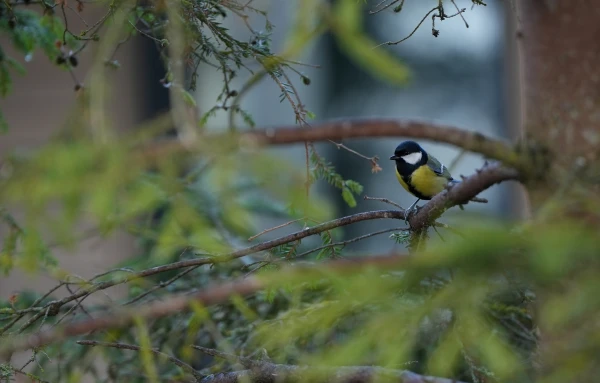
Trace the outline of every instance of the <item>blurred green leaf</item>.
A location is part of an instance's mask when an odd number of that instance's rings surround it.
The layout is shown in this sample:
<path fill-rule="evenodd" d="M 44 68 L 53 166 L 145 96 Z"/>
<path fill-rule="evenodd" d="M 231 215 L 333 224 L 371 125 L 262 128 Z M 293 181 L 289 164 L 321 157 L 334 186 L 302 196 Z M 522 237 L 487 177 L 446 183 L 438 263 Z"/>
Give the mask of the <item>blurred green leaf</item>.
<path fill-rule="evenodd" d="M 351 190 L 347 187 L 343 187 L 342 190 L 342 196 L 344 200 L 348 205 L 350 207 L 356 207 L 357 203 Z"/>
<path fill-rule="evenodd" d="M 408 68 L 389 52 L 379 48 L 375 48 L 376 43 L 367 37 L 363 29 L 363 23 L 362 16 L 365 11 L 362 2 L 354 0 L 336 0 L 332 10 L 332 28 L 337 41 L 343 51 L 352 59 L 366 71 L 376 78 L 398 85 L 405 85 L 409 79 L 410 75 Z"/>

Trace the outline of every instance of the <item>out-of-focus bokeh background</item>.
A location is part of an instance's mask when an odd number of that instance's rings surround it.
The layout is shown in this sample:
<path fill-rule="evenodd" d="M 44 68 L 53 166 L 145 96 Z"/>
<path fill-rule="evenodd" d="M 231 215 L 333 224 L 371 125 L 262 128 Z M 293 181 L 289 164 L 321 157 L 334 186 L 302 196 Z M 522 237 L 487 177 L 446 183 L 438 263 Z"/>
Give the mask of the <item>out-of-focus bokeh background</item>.
<path fill-rule="evenodd" d="M 408 41 L 388 48 L 410 67 L 413 76 L 408 87 L 393 87 L 371 77 L 344 57 L 331 36 L 324 35 L 298 60 L 320 68 L 304 67 L 305 74 L 312 79 L 310 86 L 297 85 L 308 109 L 317 115 L 316 121 L 333 118 L 375 116 L 394 118 L 431 119 L 501 137 L 509 137 L 507 104 L 505 97 L 509 77 L 505 56 L 510 53 L 506 43 L 506 17 L 511 8 L 508 2 L 490 1 L 487 7 L 471 7 L 470 0 L 456 0 L 457 6 L 469 9 L 465 14 L 469 27 L 458 16 L 438 24 L 439 38 L 432 37 L 430 23 L 424 23 Z M 77 98 L 71 73 L 59 71 L 40 54 L 25 62 L 27 76 L 15 78 L 14 91 L 7 99 L 0 100 L 0 106 L 11 128 L 8 134 L 0 136 L 0 152 L 34 149 L 60 130 Z M 111 75 L 112 111 L 118 129 L 126 130 L 167 110 L 169 106 L 168 90 L 158 81 L 165 75 L 152 41 L 138 36 L 115 55 L 123 66 Z M 406 207 L 414 201 L 396 182 L 393 165 L 388 159 L 399 140 L 373 139 L 347 143 L 351 148 L 369 156 L 378 155 L 383 172 L 372 174 L 368 162 L 330 144 L 319 144 L 319 152 L 334 163 L 343 177 L 357 180 L 365 186 L 364 195 L 389 198 Z M 135 253 L 135 239 L 124 233 L 101 239 L 92 234 L 69 253 L 57 254 L 68 270 L 85 277 L 93 275 L 122 259 Z M 400 15 L 390 10 L 366 17 L 366 28 L 375 41 L 399 40 L 411 33 L 419 19 L 432 7 L 432 1 L 408 2 Z M 279 91 L 274 83 L 265 79 L 243 100 L 243 107 L 253 115 L 258 126 L 292 125 L 295 119 L 289 106 L 279 101 Z M 266 10 L 275 28 L 272 45 L 274 53 L 282 50 L 286 40 L 286 28 L 291 25 L 297 0 L 255 0 L 255 7 Z M 508 186 L 496 186 L 482 195 L 491 200 L 488 205 L 469 204 L 464 212 L 454 208 L 444 219 L 450 221 L 458 214 L 482 213 L 508 217 L 514 200 Z M 200 114 L 213 106 L 222 82 L 222 77 L 207 65 L 202 69 L 196 94 Z M 5 297 L 24 287 L 42 289 L 50 287 L 52 280 L 15 273 L 0 279 L 0 296 Z M 325 195 L 337 204 L 338 216 L 387 207 L 378 202 L 359 200 L 358 207 L 350 208 L 340 199 L 338 190 L 321 183 L 314 191 Z M 458 149 L 423 141 L 423 146 L 445 164 L 450 165 L 459 154 Z M 455 176 L 470 174 L 484 163 L 480 156 L 464 155 L 451 170 Z M 399 245 L 378 239 L 358 242 L 352 250 L 384 253 Z M 345 237 L 390 227 L 388 221 L 370 221 L 344 229 Z M 93 47 L 82 55 L 73 75 L 85 84 L 94 52 Z M 298 162 L 298 167 L 304 164 L 304 147 L 289 147 L 273 150 L 279 155 Z M 232 21 L 228 26 L 242 39 L 250 37 L 245 27 Z M 208 126 L 212 129 L 225 128 L 227 115 L 219 114 Z M 257 31 L 264 27 L 264 20 L 258 17 L 249 21 Z M 86 12 L 90 19 L 101 16 L 90 7 Z M 0 38 L 0 44 L 10 52 L 10 42 Z M 238 77 L 235 83 L 241 85 L 250 75 Z M 77 24 L 80 20 L 75 16 L 69 16 L 69 23 Z M 93 228 L 82 223 L 82 234 Z M 265 228 L 275 222 L 263 222 Z M 369 1 L 372 10 L 377 2 Z"/>

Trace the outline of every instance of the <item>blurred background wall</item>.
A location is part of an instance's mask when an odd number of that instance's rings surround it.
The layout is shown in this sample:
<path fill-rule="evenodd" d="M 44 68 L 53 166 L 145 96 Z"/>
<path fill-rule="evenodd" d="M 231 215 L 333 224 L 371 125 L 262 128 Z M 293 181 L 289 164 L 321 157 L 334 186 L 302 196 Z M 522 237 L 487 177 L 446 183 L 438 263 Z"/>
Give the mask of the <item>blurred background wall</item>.
<path fill-rule="evenodd" d="M 304 86 L 296 79 L 304 104 L 321 120 L 337 117 L 361 117 L 372 116 L 431 119 L 497 136 L 507 136 L 505 41 L 505 2 L 489 1 L 488 6 L 471 8 L 471 0 L 455 0 L 459 7 L 469 9 L 465 14 L 470 27 L 466 28 L 459 16 L 436 24 L 441 36 L 434 38 L 431 34 L 431 24 L 427 22 L 406 42 L 388 48 L 409 66 L 413 74 L 410 84 L 400 88 L 387 85 L 374 79 L 345 58 L 328 34 L 311 45 L 300 61 L 321 66 L 320 69 L 302 68 L 312 81 L 311 86 Z M 0 106 L 12 128 L 8 134 L 0 137 L 0 151 L 3 155 L 12 150 L 35 148 L 60 129 L 76 97 L 69 73 L 60 71 L 38 52 L 32 61 L 25 64 L 29 74 L 22 78 L 15 77 L 14 92 L 6 99 L 0 100 Z M 116 55 L 123 67 L 112 76 L 113 104 L 112 113 L 119 129 L 130 129 L 137 123 L 161 113 L 168 108 L 168 92 L 159 82 L 164 73 L 152 42 L 138 36 Z M 345 144 L 368 156 L 378 155 L 383 172 L 372 174 L 368 162 L 326 143 L 317 146 L 320 153 L 335 164 L 343 177 L 357 180 L 365 186 L 364 194 L 375 197 L 386 197 L 406 206 L 415 201 L 397 184 L 392 163 L 388 159 L 400 139 L 353 140 Z M 105 240 L 93 236 L 83 241 L 77 249 L 58 254 L 69 270 L 84 277 L 92 275 L 135 252 L 136 246 L 133 238 L 123 232 Z M 384 12 L 366 17 L 366 28 L 377 42 L 400 39 L 409 34 L 423 15 L 438 2 L 431 1 L 407 1 L 402 13 Z M 242 101 L 242 106 L 254 116 L 258 126 L 291 125 L 294 121 L 292 110 L 285 102 L 280 104 L 278 87 L 266 78 Z M 275 29 L 272 46 L 274 53 L 281 50 L 299 0 L 255 0 L 255 7 L 267 10 Z M 449 222 L 458 214 L 474 214 L 481 212 L 506 217 L 512 200 L 507 186 L 497 186 L 482 194 L 492 203 L 467 205 L 465 213 L 453 208 L 444 219 Z M 200 115 L 214 105 L 223 78 L 206 65 L 202 70 L 196 94 Z M 337 190 L 321 182 L 314 190 L 335 203 L 338 216 L 369 210 L 390 208 L 378 202 L 359 200 L 356 208 L 347 208 Z M 24 287 L 46 289 L 52 281 L 43 277 L 32 281 L 29 276 L 16 272 L 8 277 L 0 277 L 0 296 L 5 297 Z M 344 237 L 350 237 L 398 224 L 387 221 L 372 221 L 344 228 Z M 381 253 L 397 248 L 394 242 L 377 237 L 357 244 L 353 249 Z M 423 142 L 424 147 L 448 166 L 459 153 L 458 149 L 449 146 Z M 453 170 L 454 175 L 468 175 L 484 163 L 480 156 L 466 154 Z M 274 154 L 296 159 L 299 167 L 303 166 L 305 148 L 301 146 L 273 149 Z M 75 72 L 83 82 L 94 52 L 90 49 L 81 58 Z M 232 17 L 225 21 L 239 39 L 251 39 L 247 29 Z M 226 115 L 219 114 L 210 127 L 225 127 Z M 257 31 L 264 27 L 264 21 L 257 18 L 250 21 Z M 247 74 L 238 78 L 238 85 L 248 78 Z M 3 49 L 11 45 L 0 39 Z M 368 1 L 370 9 L 378 2 Z M 274 222 L 266 221 L 261 224 L 266 227 Z M 93 21 L 101 14 L 89 16 Z M 69 22 L 78 23 L 73 16 Z"/>
<path fill-rule="evenodd" d="M 29 152 L 41 146 L 62 129 L 80 94 L 75 91 L 76 80 L 85 86 L 96 53 L 92 44 L 78 56 L 79 65 L 73 70 L 73 77 L 68 71 L 60 69 L 52 63 L 39 51 L 34 53 L 28 61 L 13 49 L 10 40 L 0 34 L 0 45 L 5 52 L 23 64 L 27 71 L 26 76 L 13 75 L 13 90 L 6 99 L 0 99 L 0 107 L 10 127 L 9 133 L 0 136 L 0 169 L 4 157 L 12 152 Z M 120 49 L 115 56 L 122 66 L 119 70 L 110 72 L 108 86 L 111 92 L 109 111 L 115 128 L 122 131 L 132 129 L 135 125 L 168 109 L 168 92 L 158 81 L 164 74 L 154 43 L 147 39 L 138 37 L 132 39 L 126 49 Z M 119 232 L 107 238 L 101 238 L 94 234 L 92 225 L 83 221 L 78 228 L 83 239 L 72 251 L 56 249 L 56 255 L 64 268 L 84 278 L 92 276 L 135 252 L 134 238 L 123 232 Z M 31 275 L 15 270 L 8 276 L 0 275 L 0 298 L 6 298 L 15 291 L 26 289 L 44 291 L 55 285 L 55 279 L 42 275 Z M 88 20 L 97 20 L 103 16 L 101 9 L 92 9 L 89 5 L 82 15 Z M 85 29 L 79 17 L 72 13 L 67 13 L 69 26 L 74 30 Z M 14 208 L 8 207 L 18 220 L 23 214 Z M 6 226 L 0 225 L 0 237 L 4 238 Z M 67 290 L 58 290 L 57 295 L 66 294 Z"/>

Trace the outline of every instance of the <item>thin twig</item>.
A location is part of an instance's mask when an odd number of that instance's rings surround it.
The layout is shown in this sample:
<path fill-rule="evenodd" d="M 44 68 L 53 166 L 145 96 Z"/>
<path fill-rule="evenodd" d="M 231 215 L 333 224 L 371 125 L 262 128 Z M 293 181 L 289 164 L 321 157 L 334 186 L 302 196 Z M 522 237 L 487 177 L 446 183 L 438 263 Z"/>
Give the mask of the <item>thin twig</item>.
<path fill-rule="evenodd" d="M 132 304 L 140 300 L 159 289 L 164 288 L 168 286 L 184 276 L 194 270 L 200 266 L 195 266 L 193 267 L 187 268 L 165 282 L 161 282 L 150 289 L 142 293 L 131 299 L 122 305 L 125 306 Z"/>
<path fill-rule="evenodd" d="M 336 146 L 338 150 L 343 149 L 351 153 L 369 161 L 371 164 L 372 168 L 372 172 L 376 173 L 377 172 L 381 170 L 382 170 L 378 163 L 379 159 L 377 156 L 375 156 L 369 157 L 358 152 L 348 147 L 341 143 L 338 143 L 332 140 L 328 140 Z"/>
<path fill-rule="evenodd" d="M 454 5 L 456 9 L 458 14 L 460 15 L 462 19 L 465 24 L 466 28 L 469 28 L 469 25 L 464 17 L 462 13 L 464 13 L 465 9 L 463 8 L 462 10 L 458 8 L 457 3 L 456 5 L 455 0 L 451 0 L 452 4 Z"/>
<path fill-rule="evenodd" d="M 129 24 L 139 33 L 143 36 L 148 38 L 160 45 L 163 46 L 165 42 L 164 40 L 158 39 L 151 35 L 145 32 L 138 28 L 135 24 L 130 21 L 129 20 Z"/>
<path fill-rule="evenodd" d="M 304 141 L 305 157 L 306 178 L 306 196 L 308 200 L 310 193 L 311 179 L 310 174 L 309 145 L 309 141 Z"/>
<path fill-rule="evenodd" d="M 435 222 L 432 226 L 446 229 L 451 232 L 463 238 L 465 238 L 465 234 L 456 229 L 446 224 L 438 222 Z"/>
<path fill-rule="evenodd" d="M 374 10 L 369 12 L 370 15 L 376 14 L 383 11 L 398 2 L 401 1 L 401 4 L 396 8 L 398 9 L 402 9 L 403 5 L 405 0 L 393 0 L 388 4 L 379 9 Z M 375 6 L 375 8 L 379 7 L 382 4 L 388 0 L 383 0 Z"/>
<path fill-rule="evenodd" d="M 83 22 L 86 27 L 89 26 L 84 17 L 77 11 L 74 8 L 67 4 L 67 7 Z"/>
<path fill-rule="evenodd" d="M 52 288 L 42 296 L 35 300 L 29 308 L 17 311 L 16 316 L 13 320 L 0 329 L 0 336 L 6 332 L 9 329 L 18 321 L 24 316 L 28 313 L 33 312 L 38 312 L 43 310 L 43 307 L 36 307 L 37 305 L 65 284 L 66 283 L 62 282 Z"/>
<path fill-rule="evenodd" d="M 270 232 L 287 226 L 300 221 L 304 220 L 304 218 L 300 218 L 295 220 L 289 221 L 280 225 L 266 229 L 259 233 L 248 238 L 248 241 L 251 241 L 262 235 Z"/>
<path fill-rule="evenodd" d="M 327 248 L 338 246 L 344 246 L 351 243 L 357 242 L 364 239 L 372 237 L 378 235 L 394 231 L 398 231 L 407 230 L 407 228 L 398 227 L 396 228 L 386 229 L 374 232 L 357 237 L 347 240 L 333 243 L 321 246 L 304 252 L 296 255 L 292 258 L 295 259 L 300 258 L 305 256 L 311 253 Z"/>
<path fill-rule="evenodd" d="M 13 373 L 25 376 L 33 382 L 42 383 L 49 383 L 51 382 L 42 379 L 30 373 L 19 370 L 8 365 L 8 367 Z"/>
<path fill-rule="evenodd" d="M 227 353 L 214 349 L 204 347 L 196 345 L 191 345 L 191 347 L 202 352 L 203 353 L 210 356 L 216 357 L 227 360 L 231 362 L 237 362 L 247 368 L 250 368 L 260 363 L 259 361 L 255 361 L 249 358 L 232 354 Z"/>
<path fill-rule="evenodd" d="M 67 44 L 66 39 L 66 35 L 68 32 L 70 33 L 68 29 L 68 22 L 65 10 L 65 3 L 64 0 L 61 4 L 61 10 L 65 27 L 64 28 L 62 40 L 62 44 L 65 45 Z"/>
<path fill-rule="evenodd" d="M 468 152 L 464 149 L 462 149 L 458 155 L 453 159 L 447 168 L 452 173 L 455 168 L 457 165 L 467 153 Z"/>
<path fill-rule="evenodd" d="M 398 204 L 386 198 L 370 197 L 365 195 L 363 198 L 365 200 L 370 200 L 383 202 L 394 206 L 402 210 L 404 210 L 404 208 Z"/>
<path fill-rule="evenodd" d="M 407 40 L 414 35 L 414 34 L 428 17 L 431 13 L 438 9 L 438 5 L 437 7 L 432 8 L 421 20 L 408 36 L 400 40 L 394 42 L 390 41 L 385 42 L 377 45 L 373 48 L 377 48 L 384 45 L 395 45 L 403 42 Z"/>
<path fill-rule="evenodd" d="M 310 236 L 339 227 L 366 220 L 379 219 L 404 219 L 404 211 L 388 210 L 381 210 L 355 214 L 330 221 L 272 240 L 263 242 L 256 245 L 235 251 L 227 254 L 201 257 L 158 266 L 111 280 L 100 282 L 88 287 L 82 288 L 77 292 L 61 299 L 52 301 L 36 309 L 32 308 L 28 310 L 36 313 L 24 326 L 28 327 L 44 315 L 52 316 L 57 315 L 60 307 L 77 299 L 114 286 L 169 271 L 229 261 L 266 250 Z M 17 319 L 8 324 L 12 325 Z M 4 330 L 11 327 L 7 325 Z"/>
<path fill-rule="evenodd" d="M 105 342 L 90 340 L 80 340 L 75 343 L 80 345 L 93 347 L 98 346 L 129 350 L 138 351 L 142 351 L 146 349 L 139 346 L 128 344 L 116 342 Z M 148 350 L 156 355 L 164 357 L 174 364 L 178 366 L 195 377 L 197 381 L 200 381 L 204 376 L 190 365 L 177 358 L 168 354 L 162 352 L 157 349 L 152 348 Z"/>
<path fill-rule="evenodd" d="M 432 225 L 433 228 L 436 233 L 443 242 L 445 242 L 445 240 L 443 236 L 441 234 L 437 229 L 436 225 Z"/>
<path fill-rule="evenodd" d="M 169 315 L 187 310 L 191 305 L 199 303 L 207 306 L 225 302 L 235 295 L 246 296 L 254 293 L 266 286 L 265 281 L 252 276 L 229 282 L 208 287 L 194 294 L 182 294 L 170 296 L 168 300 L 155 302 L 126 310 L 121 308 L 114 312 L 108 312 L 103 316 L 70 323 L 54 328 L 25 336 L 7 338 L 0 346 L 0 358 L 4 358 L 17 351 L 35 348 L 60 341 L 64 339 L 81 335 L 91 332 L 124 327 L 132 324 L 135 318 L 156 319 Z M 328 267 L 339 272 L 353 272 L 368 265 L 376 267 L 389 267 L 405 264 L 410 259 L 404 254 L 399 255 L 371 256 L 362 258 L 344 259 L 330 261 Z M 310 266 L 296 265 L 287 271 L 292 275 L 299 272 L 322 272 L 323 264 L 317 266 Z"/>

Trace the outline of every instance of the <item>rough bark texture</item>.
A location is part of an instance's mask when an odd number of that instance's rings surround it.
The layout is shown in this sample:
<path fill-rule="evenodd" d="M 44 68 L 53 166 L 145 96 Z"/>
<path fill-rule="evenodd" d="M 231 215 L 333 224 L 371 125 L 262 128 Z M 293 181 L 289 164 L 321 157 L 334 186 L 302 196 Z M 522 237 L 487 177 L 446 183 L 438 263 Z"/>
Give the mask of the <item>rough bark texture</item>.
<path fill-rule="evenodd" d="M 545 182 L 538 185 L 528 185 L 529 197 L 534 213 L 543 212 L 545 220 L 562 223 L 566 216 L 572 218 L 574 222 L 600 227 L 600 208 L 597 201 L 600 190 L 600 41 L 600 0 L 518 0 L 520 25 L 515 36 L 519 42 L 521 75 L 522 125 L 524 136 L 544 145 L 550 150 L 551 165 L 547 169 L 548 176 Z M 564 366 L 564 355 L 576 355 L 577 334 L 581 332 L 580 324 L 573 323 L 573 329 L 566 325 L 561 331 L 556 328 L 541 328 L 538 375 L 562 373 Z M 590 360 L 583 363 L 570 381 L 598 381 L 596 363 Z M 545 300 L 543 296 L 538 295 L 538 302 Z M 555 204 L 544 204 L 553 198 Z M 561 281 L 562 286 L 568 285 L 568 281 Z"/>
<path fill-rule="evenodd" d="M 600 41 L 598 37 L 600 33 L 600 2 L 593 0 L 518 0 L 520 25 L 516 35 L 519 42 L 521 73 L 521 98 L 524 103 L 522 110 L 524 136 L 544 145 L 550 150 L 549 158 L 557 171 L 551 179 L 572 183 L 560 176 L 577 172 L 577 178 L 588 190 L 592 188 L 598 191 L 600 168 Z M 558 185 L 547 186 L 542 190 L 538 190 L 531 194 L 531 200 L 534 210 L 542 204 Z"/>
<path fill-rule="evenodd" d="M 589 0 L 560 0 L 556 1 L 522 0 L 520 17 L 522 22 L 521 44 L 525 110 L 525 128 L 527 132 L 545 140 L 549 146 L 568 158 L 582 155 L 591 160 L 598 159 L 598 144 L 600 144 L 600 41 L 598 37 L 600 33 L 600 2 Z"/>

